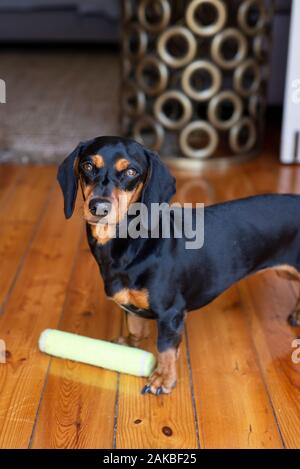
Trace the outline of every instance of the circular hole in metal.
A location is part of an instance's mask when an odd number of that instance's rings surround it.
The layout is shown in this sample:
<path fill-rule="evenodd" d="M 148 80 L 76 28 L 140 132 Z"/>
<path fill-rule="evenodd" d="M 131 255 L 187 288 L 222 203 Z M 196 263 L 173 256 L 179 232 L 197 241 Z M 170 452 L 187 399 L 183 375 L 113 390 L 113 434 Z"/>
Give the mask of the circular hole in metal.
<path fill-rule="evenodd" d="M 134 23 L 129 24 L 125 31 L 124 35 L 123 48 L 125 56 L 127 55 L 134 59 L 139 57 L 144 54 L 147 47 L 147 34 L 140 28 L 138 24 Z"/>
<path fill-rule="evenodd" d="M 133 83 L 129 83 L 124 86 L 123 97 L 123 104 L 124 110 L 128 115 L 133 116 L 140 115 L 144 111 L 145 103 L 145 97 L 144 93 L 139 90 L 137 90 Z"/>
<path fill-rule="evenodd" d="M 222 79 L 220 71 L 215 65 L 208 61 L 200 60 L 191 63 L 184 71 L 182 75 L 182 88 L 187 95 L 197 101 L 205 101 L 209 99 L 219 91 L 221 85 Z"/>
<path fill-rule="evenodd" d="M 157 32 L 161 30 L 168 25 L 170 19 L 171 11 L 170 5 L 168 0 L 140 0 L 138 8 L 138 17 L 139 21 L 143 26 L 147 30 L 151 32 Z"/>
<path fill-rule="evenodd" d="M 198 92 L 202 92 L 207 90 L 211 88 L 213 83 L 212 76 L 206 69 L 196 69 L 191 75 L 190 79 L 190 83 L 193 88 Z"/>
<path fill-rule="evenodd" d="M 187 40 L 184 36 L 180 35 L 175 35 L 171 37 L 167 41 L 166 45 L 166 49 L 169 54 L 176 59 L 185 57 L 188 51 L 188 44 Z"/>
<path fill-rule="evenodd" d="M 247 0 L 242 2 L 238 10 L 238 21 L 242 29 L 249 35 L 254 35 L 260 31 L 264 26 L 264 25 L 267 20 L 267 12 L 263 0 Z"/>
<path fill-rule="evenodd" d="M 261 72 L 259 67 L 255 60 L 249 59 L 241 64 L 234 72 L 234 86 L 237 91 L 243 96 L 247 97 L 256 92 L 260 86 L 261 78 Z"/>
<path fill-rule="evenodd" d="M 236 125 L 231 128 L 229 138 L 230 146 L 235 153 L 244 153 L 251 150 L 255 144 L 256 140 L 256 129 L 253 121 L 251 118 L 245 117 L 239 121 Z"/>
<path fill-rule="evenodd" d="M 237 140 L 238 141 L 238 145 L 242 148 L 244 148 L 247 144 L 249 140 L 250 135 L 250 131 L 248 126 L 243 126 L 240 130 Z"/>
<path fill-rule="evenodd" d="M 145 146 L 153 148 L 152 147 L 155 145 L 156 141 L 156 135 L 153 129 L 150 125 L 144 125 L 140 130 L 140 135 L 143 142 Z"/>
<path fill-rule="evenodd" d="M 136 140 L 142 144 L 146 146 L 155 150 L 159 150 L 163 141 L 164 137 L 164 132 L 161 126 L 150 117 L 145 117 L 140 119 L 134 124 L 133 131 L 133 135 Z"/>
<path fill-rule="evenodd" d="M 186 10 L 186 20 L 187 24 L 192 31 L 196 34 L 202 36 L 210 36 L 216 33 L 222 29 L 226 21 L 227 15 L 227 11 L 226 7 L 225 2 L 218 0 L 192 0 L 189 4 Z"/>
<path fill-rule="evenodd" d="M 190 133 L 187 139 L 188 145 L 194 150 L 199 150 L 204 149 L 208 146 L 210 141 L 209 136 L 203 129 L 196 129 L 191 132 Z"/>
<path fill-rule="evenodd" d="M 193 121 L 186 126 L 181 132 L 179 137 L 179 141 L 180 147 L 184 155 L 188 157 L 195 158 L 206 158 L 212 156 L 217 147 L 218 143 L 218 135 L 215 129 L 209 124 L 205 121 Z"/>
<path fill-rule="evenodd" d="M 178 122 L 182 117 L 184 111 L 182 103 L 176 99 L 172 98 L 166 100 L 162 107 L 162 110 L 165 115 L 169 120 L 174 121 L 174 123 Z"/>
<path fill-rule="evenodd" d="M 215 128 L 222 130 L 227 130 L 238 121 L 241 117 L 243 109 L 243 105 L 240 97 L 236 94 L 230 91 L 224 91 L 214 97 L 209 103 L 208 110 L 208 114 L 209 120 Z"/>
<path fill-rule="evenodd" d="M 220 121 L 225 122 L 231 119 L 234 113 L 235 109 L 233 104 L 231 100 L 226 99 L 218 106 L 217 111 L 217 116 Z"/>
<path fill-rule="evenodd" d="M 192 115 L 192 106 L 190 100 L 182 93 L 178 91 L 172 90 L 164 93 L 155 101 L 154 106 L 154 112 L 156 117 L 166 128 L 173 129 L 179 129 L 189 121 Z"/>
<path fill-rule="evenodd" d="M 231 69 L 235 67 L 240 64 L 247 54 L 247 50 L 248 46 L 247 41 L 245 37 L 241 32 L 233 28 L 229 28 L 222 31 L 214 37 L 212 41 L 211 50 L 212 56 L 215 62 L 220 66 L 225 69 Z"/>
<path fill-rule="evenodd" d="M 155 26 L 161 22 L 161 18 L 163 13 L 163 8 L 161 2 L 162 1 L 155 0 L 151 0 L 153 1 L 148 1 L 147 5 L 145 7 L 145 17 L 149 25 Z"/>
<path fill-rule="evenodd" d="M 258 5 L 254 4 L 252 5 L 250 5 L 246 14 L 245 18 L 247 25 L 251 28 L 256 28 L 260 19 L 261 13 L 261 11 Z"/>
<path fill-rule="evenodd" d="M 160 79 L 160 75 L 157 67 L 154 66 L 154 64 L 149 63 L 144 66 L 142 73 L 142 77 L 144 82 L 145 83 L 147 88 L 154 87 L 158 84 Z"/>
<path fill-rule="evenodd" d="M 197 43 L 194 36 L 187 28 L 180 26 L 175 26 L 168 29 L 160 35 L 157 45 L 158 52 L 163 61 L 172 67 L 177 68 L 186 65 L 193 60 L 197 50 Z"/>
<path fill-rule="evenodd" d="M 215 24 L 218 18 L 218 11 L 214 5 L 209 2 L 204 2 L 197 6 L 194 13 L 194 17 L 200 25 L 202 25 L 206 27 Z"/>
<path fill-rule="evenodd" d="M 264 35 L 260 35 L 255 37 L 253 47 L 254 47 L 254 51 L 258 59 L 263 62 L 267 61 L 270 51 L 270 39 L 268 36 Z"/>
<path fill-rule="evenodd" d="M 221 45 L 220 50 L 221 53 L 223 57 L 226 61 L 230 61 L 235 59 L 236 58 L 239 51 L 239 44 L 236 38 L 232 38 L 228 37 L 230 38 L 225 39 Z"/>
<path fill-rule="evenodd" d="M 139 34 L 137 30 L 132 30 L 132 31 L 129 37 L 128 42 L 129 52 L 133 55 L 137 55 L 139 51 L 140 47 L 140 38 Z"/>
<path fill-rule="evenodd" d="M 141 88 L 145 91 L 151 96 L 155 95 L 164 90 L 167 84 L 168 78 L 168 70 L 165 64 L 159 60 L 156 56 L 152 56 L 148 55 L 138 65 L 136 74 L 138 82 Z"/>
<path fill-rule="evenodd" d="M 249 68 L 247 68 L 242 76 L 241 84 L 244 90 L 247 91 L 251 90 L 255 81 L 256 75 L 254 71 L 250 66 Z"/>

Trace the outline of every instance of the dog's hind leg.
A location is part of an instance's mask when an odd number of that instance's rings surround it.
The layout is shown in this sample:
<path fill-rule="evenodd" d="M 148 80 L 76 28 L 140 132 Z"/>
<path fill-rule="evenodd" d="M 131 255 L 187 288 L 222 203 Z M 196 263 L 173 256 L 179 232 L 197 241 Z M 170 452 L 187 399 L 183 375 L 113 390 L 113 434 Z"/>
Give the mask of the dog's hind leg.
<path fill-rule="evenodd" d="M 286 265 L 287 266 L 281 266 L 277 268 L 276 267 L 276 271 L 277 275 L 288 280 L 296 281 L 300 284 L 300 272 L 294 267 Z M 300 289 L 299 289 L 297 302 L 292 312 L 288 317 L 287 320 L 290 325 L 294 327 L 299 327 L 300 325 Z"/>

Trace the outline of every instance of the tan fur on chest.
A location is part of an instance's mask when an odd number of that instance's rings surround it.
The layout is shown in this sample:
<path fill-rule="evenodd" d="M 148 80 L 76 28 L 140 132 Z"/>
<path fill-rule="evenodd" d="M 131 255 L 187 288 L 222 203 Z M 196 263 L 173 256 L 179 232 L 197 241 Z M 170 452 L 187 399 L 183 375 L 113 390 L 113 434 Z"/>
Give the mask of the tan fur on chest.
<path fill-rule="evenodd" d="M 149 295 L 147 289 L 137 290 L 132 290 L 125 288 L 114 294 L 112 298 L 116 302 L 121 305 L 131 304 L 138 308 L 147 310 L 148 308 L 149 310 Z"/>
<path fill-rule="evenodd" d="M 114 237 L 115 237 L 115 233 L 116 229 L 115 225 L 102 224 L 98 223 L 97 225 L 91 225 L 91 229 L 92 235 L 97 241 L 98 243 L 102 245 L 106 243 Z"/>

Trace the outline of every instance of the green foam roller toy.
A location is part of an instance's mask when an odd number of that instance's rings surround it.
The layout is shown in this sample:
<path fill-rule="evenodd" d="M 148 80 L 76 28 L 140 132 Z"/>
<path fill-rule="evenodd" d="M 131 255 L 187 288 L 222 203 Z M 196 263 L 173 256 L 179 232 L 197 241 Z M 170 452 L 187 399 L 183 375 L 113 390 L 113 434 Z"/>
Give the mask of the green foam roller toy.
<path fill-rule="evenodd" d="M 148 377 L 153 370 L 156 361 L 153 354 L 144 350 L 101 340 L 90 338 L 76 334 L 53 329 L 46 329 L 41 334 L 39 340 L 39 347 L 40 351 L 59 358 L 68 359 L 92 365 L 127 374 L 144 377 Z"/>

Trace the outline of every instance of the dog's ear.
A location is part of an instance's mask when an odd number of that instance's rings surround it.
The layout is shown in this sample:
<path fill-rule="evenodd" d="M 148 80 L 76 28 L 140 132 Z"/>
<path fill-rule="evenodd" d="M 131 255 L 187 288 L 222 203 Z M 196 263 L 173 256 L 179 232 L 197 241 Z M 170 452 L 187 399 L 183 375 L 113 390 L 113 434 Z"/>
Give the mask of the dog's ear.
<path fill-rule="evenodd" d="M 176 181 L 157 153 L 148 149 L 144 149 L 145 154 L 148 162 L 148 171 L 142 194 L 142 201 L 148 208 L 151 203 L 161 203 L 166 202 L 168 203 L 176 191 Z"/>
<path fill-rule="evenodd" d="M 76 173 L 76 163 L 82 148 L 83 143 L 79 143 L 79 144 L 66 158 L 61 164 L 58 169 L 57 178 L 61 188 L 64 198 L 64 212 L 67 219 L 71 217 L 73 213 L 77 194 L 78 186 L 78 177 Z"/>

